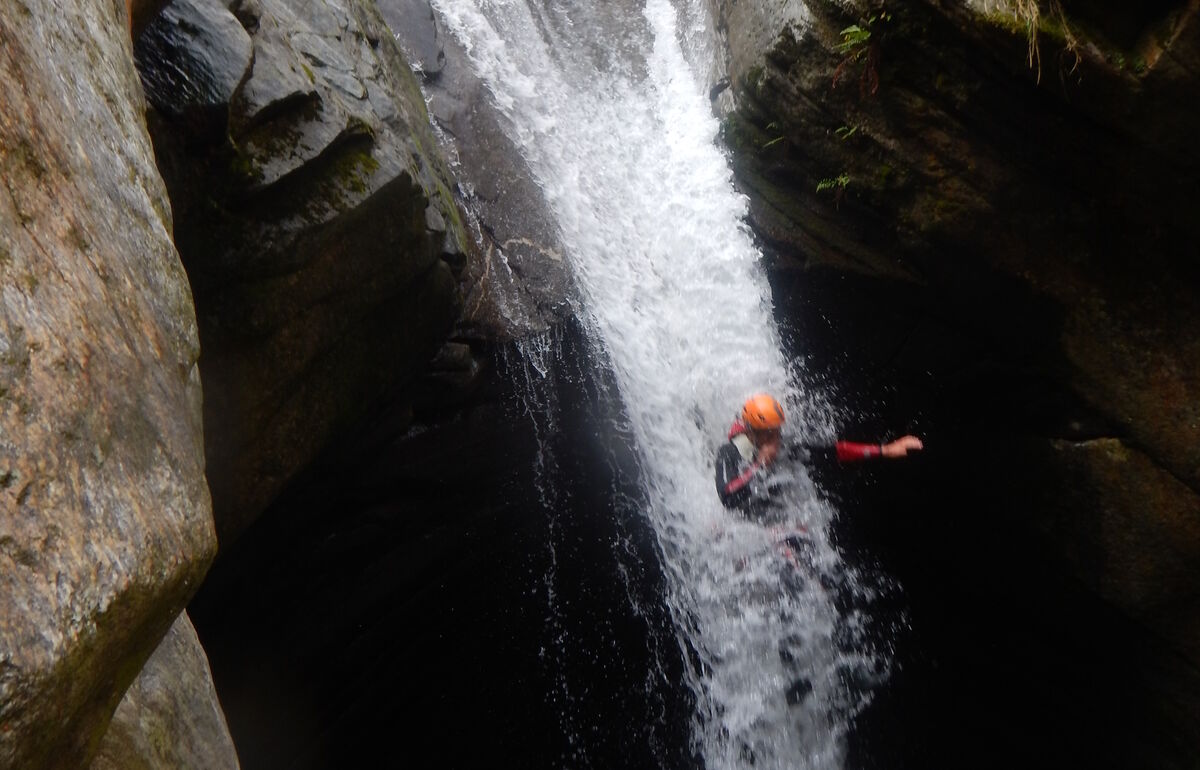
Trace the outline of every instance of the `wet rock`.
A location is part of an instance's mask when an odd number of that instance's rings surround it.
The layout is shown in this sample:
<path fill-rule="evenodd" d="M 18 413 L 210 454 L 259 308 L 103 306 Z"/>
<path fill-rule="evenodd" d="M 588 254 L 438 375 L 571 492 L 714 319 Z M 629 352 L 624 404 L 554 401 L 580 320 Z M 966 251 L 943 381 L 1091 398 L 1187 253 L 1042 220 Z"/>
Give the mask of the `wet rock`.
<path fill-rule="evenodd" d="M 1082 442 L 1052 441 L 1052 461 L 1067 483 L 1041 507 L 1039 525 L 1060 548 L 1062 556 L 1091 589 L 1124 612 L 1147 625 L 1192 660 L 1200 660 L 1200 602 L 1194 588 L 1200 584 L 1200 508 L 1194 491 L 1137 451 L 1110 437 Z"/>
<path fill-rule="evenodd" d="M 382 17 L 391 29 L 396 30 L 398 38 L 414 68 L 428 80 L 436 80 L 447 62 L 442 40 L 444 33 L 439 25 L 429 0 L 390 0 L 379 5 Z"/>
<path fill-rule="evenodd" d="M 253 188 L 269 186 L 314 160 L 337 143 L 357 133 L 370 133 L 369 124 L 361 116 L 354 120 L 341 99 L 321 95 L 317 88 L 317 70 L 328 86 L 340 90 L 351 90 L 353 99 L 365 97 L 365 88 L 353 76 L 353 68 L 344 55 L 325 43 L 305 25 L 286 12 L 286 6 L 281 4 L 278 12 L 259 16 L 254 39 L 253 69 L 229 101 L 229 129 L 238 148 L 245 182 Z"/>
<path fill-rule="evenodd" d="M 181 614 L 123 697 L 90 768 L 94 770 L 174 770 L 178 768 L 192 768 L 196 770 L 237 770 L 239 763 L 224 717 L 219 708 L 207 659 L 186 612 Z"/>
<path fill-rule="evenodd" d="M 428 11 L 428 0 L 385 0 L 379 6 L 401 46 L 427 61 L 436 48 L 436 63 L 435 78 L 427 78 L 426 85 L 432 116 L 453 147 L 457 173 L 474 224 L 484 245 L 482 252 L 466 260 L 450 249 L 443 252 L 460 273 L 464 291 L 464 317 L 460 325 L 470 334 L 486 338 L 512 339 L 546 331 L 570 312 L 574 290 L 548 204 L 518 148 L 504 135 L 504 119 L 492 103 L 490 93 L 471 71 L 468 57 L 452 35 L 444 35 Z"/>
<path fill-rule="evenodd" d="M 144 102 L 132 62 L 131 41 L 118 5 L 68 2 L 6 3 L 0 17 L 0 184 L 0 461 L 0 766 L 8 768 L 76 768 L 87 764 L 124 692 L 200 583 L 216 548 L 203 460 L 196 321 L 186 276 L 170 238 L 172 214 L 145 129 Z"/>
<path fill-rule="evenodd" d="M 1052 430 L 1061 436 L 1108 431 L 1160 474 L 1142 473 L 1143 495 L 1116 495 L 1131 520 L 1158 521 L 1149 501 L 1166 494 L 1177 511 L 1200 505 L 1200 390 L 1200 316 L 1194 258 L 1200 225 L 1187 213 L 1200 173 L 1194 137 L 1200 117 L 1182 106 L 1195 86 L 1198 17 L 1191 5 L 1148 20 L 1133 52 L 1086 25 L 1074 25 L 1077 46 L 1070 51 L 1060 29 L 1040 32 L 1041 72 L 1029 67 L 1026 31 L 1002 10 L 984 15 L 969 4 L 927 3 L 888 8 L 886 19 L 864 4 L 841 7 L 814 1 L 789 17 L 773 5 L 718 2 L 735 104 L 722 123 L 740 183 L 750 196 L 752 224 L 770 248 L 777 269 L 846 276 L 884 286 L 884 296 L 903 297 L 923 315 L 861 342 L 864 348 L 891 344 L 886 363 L 937 373 L 939 382 L 993 365 L 996 356 L 1010 357 L 1001 367 L 1068 396 L 1058 417 L 1042 413 L 1047 400 L 1032 392 L 1026 404 L 1007 408 L 1013 392 L 994 394 L 1015 419 L 992 426 L 995 431 Z M 1092 474 L 1069 473 L 1098 495 L 1111 468 L 1098 454 L 1084 453 L 1075 462 L 1097 464 Z M 840 310 L 845 316 L 878 314 L 878 305 L 852 300 Z M 1130 544 L 1147 565 L 1163 554 L 1140 539 Z M 870 31 L 865 40 L 849 45 L 841 30 L 854 23 Z M 1180 648 L 1195 656 L 1197 641 L 1173 634 Z M 1190 542 L 1183 517 L 1174 517 L 1182 541 Z M 1130 602 L 1119 602 L 1133 617 L 1148 617 Z M 1078 516 L 1095 521 L 1099 511 L 1081 507 Z M 1069 483 L 1063 475 L 1047 482 L 1056 489 Z M 1180 595 L 1164 585 L 1161 599 Z"/>
<path fill-rule="evenodd" d="M 250 38 L 238 21 L 218 0 L 204 0 L 193 3 L 174 3 L 163 12 L 161 21 L 150 28 L 137 42 L 138 56 L 144 60 L 172 60 L 176 67 L 149 70 L 143 78 L 143 85 L 148 99 L 173 116 L 180 117 L 194 110 L 224 109 L 251 65 L 253 51 Z"/>
<path fill-rule="evenodd" d="M 146 28 L 170 0 L 126 0 L 126 5 L 129 15 L 129 25 L 133 40 L 138 39 Z"/>
<path fill-rule="evenodd" d="M 176 214 L 176 240 L 195 291 L 202 343 L 208 466 L 221 538 L 233 538 L 338 431 L 355 422 L 372 403 L 411 384 L 445 340 L 460 308 L 455 278 L 443 255 L 454 261 L 472 249 L 417 85 L 387 28 L 369 3 L 332 1 L 304 4 L 275 0 L 240 3 L 225 15 L 241 22 L 228 36 L 250 35 L 254 52 L 252 69 L 221 108 L 221 121 L 200 127 L 180 120 L 172 97 L 152 92 L 152 134 Z M 139 68 L 147 82 L 229 45 L 214 36 L 230 27 L 228 19 L 212 26 L 214 37 L 192 39 L 198 49 L 139 57 Z"/>
<path fill-rule="evenodd" d="M 475 353 L 467 342 L 452 341 L 445 344 L 430 363 L 429 370 L 414 393 L 414 403 L 418 408 L 439 409 L 464 404 L 476 391 L 486 370 L 483 358 Z"/>

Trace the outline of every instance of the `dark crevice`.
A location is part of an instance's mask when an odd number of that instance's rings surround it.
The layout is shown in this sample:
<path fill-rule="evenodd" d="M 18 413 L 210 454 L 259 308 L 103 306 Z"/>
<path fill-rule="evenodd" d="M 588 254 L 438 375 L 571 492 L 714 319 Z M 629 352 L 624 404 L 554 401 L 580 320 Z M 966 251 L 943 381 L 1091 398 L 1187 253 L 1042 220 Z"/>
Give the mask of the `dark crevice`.
<path fill-rule="evenodd" d="M 1182 16 L 1192 10 L 1193 2 L 1177 0 L 1145 0 L 1133 3 L 1116 0 L 1061 0 L 1062 6 L 1068 17 L 1068 22 L 1078 22 L 1086 28 L 1095 31 L 1105 39 L 1127 50 L 1133 50 L 1146 40 L 1162 41 L 1168 38 Z"/>
<path fill-rule="evenodd" d="M 439 418 L 407 429 L 381 411 L 332 446 L 219 560 L 189 610 L 210 657 L 219 694 L 245 770 L 391 765 L 398 746 L 441 767 L 696 767 L 688 737 L 693 704 L 681 680 L 684 665 L 666 609 L 655 541 L 637 507 L 619 503 L 641 499 L 633 450 L 613 429 L 620 407 L 590 381 L 590 356 L 577 328 L 562 335 L 552 371 L 540 382 L 558 395 L 524 393 L 514 384 L 525 380 L 516 348 L 495 351 L 481 391 L 462 408 L 424 410 Z M 539 484 L 553 486 L 556 497 L 551 509 L 539 498 Z M 553 411 L 556 434 L 533 426 Z M 535 458 L 550 459 L 538 478 Z M 537 401 L 528 418 L 523 397 Z"/>

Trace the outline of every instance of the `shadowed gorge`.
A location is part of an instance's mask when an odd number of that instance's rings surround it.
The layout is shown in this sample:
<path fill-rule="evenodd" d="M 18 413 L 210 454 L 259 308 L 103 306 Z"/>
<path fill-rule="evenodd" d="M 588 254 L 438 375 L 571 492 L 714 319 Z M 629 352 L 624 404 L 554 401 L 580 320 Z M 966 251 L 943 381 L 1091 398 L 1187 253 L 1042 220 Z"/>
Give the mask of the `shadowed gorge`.
<path fill-rule="evenodd" d="M 611 0 L 181 0 L 117 4 L 0 0 L 0 709 L 0 767 L 110 770 L 410 767 L 873 769 L 965 767 L 1195 768 L 1200 749 L 1200 276 L 1198 265 L 1200 3 L 1195 0 Z M 748 396 L 768 391 L 787 413 L 780 460 L 731 424 Z M 744 512 L 722 506 L 713 483 L 735 449 L 756 503 Z M 859 441 L 864 462 L 835 463 L 834 440 Z M 893 460 L 884 447 L 909 434 L 926 448 Z"/>
<path fill-rule="evenodd" d="M 411 753 L 449 767 L 477 767 L 498 761 L 515 766 L 688 766 L 689 696 L 677 689 L 682 654 L 661 599 L 662 583 L 653 536 L 637 512 L 638 474 L 626 435 L 612 431 L 621 409 L 597 380 L 579 330 L 567 330 L 545 340 L 546 375 L 533 370 L 518 347 L 496 351 L 486 382 L 470 406 L 401 434 L 369 428 L 362 448 L 339 447 L 275 504 L 215 570 L 193 606 L 245 767 L 328 767 L 346 762 L 364 766 L 389 763 L 398 732 Z"/>

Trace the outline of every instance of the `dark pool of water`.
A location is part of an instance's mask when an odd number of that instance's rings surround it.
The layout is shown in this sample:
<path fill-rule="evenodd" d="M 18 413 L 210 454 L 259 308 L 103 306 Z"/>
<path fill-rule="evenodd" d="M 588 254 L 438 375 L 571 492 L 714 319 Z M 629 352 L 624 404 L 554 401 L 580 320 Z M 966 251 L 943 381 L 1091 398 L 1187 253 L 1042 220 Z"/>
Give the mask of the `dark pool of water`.
<path fill-rule="evenodd" d="M 440 417 L 439 426 L 399 442 L 383 428 L 327 456 L 221 558 L 190 610 L 212 664 L 214 677 L 244 768 L 439 767 L 618 768 L 698 766 L 689 746 L 692 699 L 682 683 L 684 659 L 662 599 L 662 577 L 649 525 L 636 513 L 640 484 L 628 441 L 619 431 L 620 407 L 604 394 L 587 351 L 577 330 L 567 329 L 556 343 L 550 378 L 534 377 L 536 394 L 522 391 L 526 375 L 515 356 L 501 356 L 477 406 Z"/>
<path fill-rule="evenodd" d="M 987 348 L 918 298 L 896 296 L 893 284 L 815 273 L 775 273 L 774 292 L 790 356 L 804 358 L 806 379 L 841 408 L 846 437 L 870 440 L 913 432 L 926 439 L 927 451 L 910 460 L 818 470 L 818 481 L 840 512 L 834 531 L 848 560 L 872 577 L 900 585 L 873 604 L 874 637 L 894 645 L 894 672 L 849 735 L 851 768 L 1063 768 L 1195 767 L 1194 743 L 1171 700 L 1198 687 L 1195 673 L 1144 631 L 1103 603 L 1063 570 L 1063 561 L 1037 533 L 1038 510 L 1061 496 L 1028 455 L 1029 437 L 1050 435 L 1078 406 L 1012 353 Z"/>

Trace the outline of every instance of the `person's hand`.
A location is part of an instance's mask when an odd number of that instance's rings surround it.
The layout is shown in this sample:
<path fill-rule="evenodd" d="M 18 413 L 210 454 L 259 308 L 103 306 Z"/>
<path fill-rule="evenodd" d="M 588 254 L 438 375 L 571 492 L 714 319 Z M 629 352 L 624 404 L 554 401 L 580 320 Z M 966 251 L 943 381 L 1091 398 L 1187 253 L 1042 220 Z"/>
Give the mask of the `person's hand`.
<path fill-rule="evenodd" d="M 883 445 L 881 449 L 883 456 L 889 458 L 899 458 L 904 457 L 911 451 L 918 451 L 923 449 L 923 442 L 915 436 L 907 435 L 903 437 Z"/>

